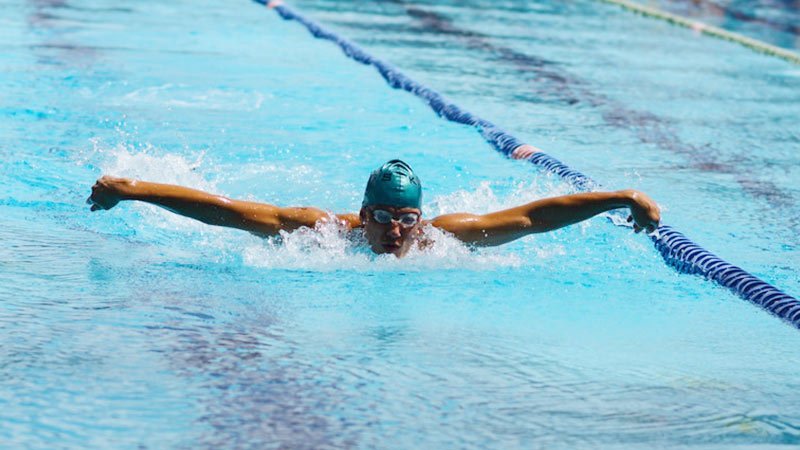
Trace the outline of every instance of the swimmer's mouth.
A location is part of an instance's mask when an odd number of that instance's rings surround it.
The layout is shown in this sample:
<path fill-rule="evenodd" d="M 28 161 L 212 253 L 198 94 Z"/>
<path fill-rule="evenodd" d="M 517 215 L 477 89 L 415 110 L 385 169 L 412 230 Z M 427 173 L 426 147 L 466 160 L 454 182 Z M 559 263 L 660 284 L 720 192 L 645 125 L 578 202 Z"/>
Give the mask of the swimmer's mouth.
<path fill-rule="evenodd" d="M 387 253 L 394 253 L 398 251 L 401 247 L 402 246 L 398 244 L 394 244 L 386 243 L 387 244 L 383 244 L 383 246 Z"/>

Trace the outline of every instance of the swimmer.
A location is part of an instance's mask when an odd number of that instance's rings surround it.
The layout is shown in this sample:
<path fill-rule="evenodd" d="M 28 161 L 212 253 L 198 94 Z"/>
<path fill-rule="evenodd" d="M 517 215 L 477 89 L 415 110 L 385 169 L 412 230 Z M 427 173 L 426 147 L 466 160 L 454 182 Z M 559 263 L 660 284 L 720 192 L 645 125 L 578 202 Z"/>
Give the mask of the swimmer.
<path fill-rule="evenodd" d="M 620 208 L 628 208 L 630 212 L 628 219 L 637 233 L 642 230 L 654 232 L 660 222 L 660 210 L 656 203 L 642 192 L 631 190 L 580 193 L 543 199 L 512 208 L 483 215 L 464 213 L 445 214 L 429 220 L 422 220 L 422 191 L 421 182 L 410 166 L 399 160 L 390 160 L 371 173 L 359 213 L 332 214 L 313 207 L 281 207 L 263 203 L 235 200 L 185 187 L 107 176 L 100 178 L 92 188 L 91 196 L 87 199 L 92 211 L 112 209 L 121 200 L 138 200 L 156 205 L 178 214 L 198 220 L 207 224 L 241 229 L 263 236 L 276 236 L 281 231 L 291 232 L 302 227 L 314 228 L 321 223 L 334 220 L 350 231 L 361 230 L 373 251 L 378 254 L 392 254 L 401 258 L 414 246 L 424 246 L 423 227 L 428 224 L 448 232 L 465 243 L 476 246 L 494 246 L 504 244 L 530 234 L 550 231 L 583 221 L 603 212 Z"/>

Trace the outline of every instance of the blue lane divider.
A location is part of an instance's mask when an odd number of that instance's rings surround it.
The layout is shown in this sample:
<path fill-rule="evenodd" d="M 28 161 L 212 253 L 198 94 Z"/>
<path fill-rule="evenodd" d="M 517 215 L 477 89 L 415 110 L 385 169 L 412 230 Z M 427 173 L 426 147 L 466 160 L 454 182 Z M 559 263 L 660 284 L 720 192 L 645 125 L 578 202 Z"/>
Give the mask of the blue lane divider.
<path fill-rule="evenodd" d="M 701 275 L 733 291 L 743 298 L 778 316 L 800 329 L 800 301 L 738 267 L 728 263 L 699 246 L 671 227 L 662 224 L 650 238 L 666 263 L 682 273 Z M 314 37 L 331 41 L 337 44 L 347 56 L 361 63 L 375 67 L 391 87 L 409 92 L 423 100 L 440 116 L 450 121 L 475 127 L 493 147 L 507 157 L 512 157 L 513 152 L 524 145 L 519 139 L 505 132 L 491 122 L 474 115 L 451 102 L 435 91 L 411 79 L 391 65 L 371 55 L 352 42 L 328 30 L 318 23 L 302 15 L 286 5 L 273 6 L 283 19 L 296 21 L 304 25 Z M 535 165 L 555 174 L 564 179 L 580 190 L 595 190 L 601 186 L 585 175 L 543 152 L 537 150 L 525 159 Z M 253 0 L 258 3 L 269 7 L 269 0 Z"/>

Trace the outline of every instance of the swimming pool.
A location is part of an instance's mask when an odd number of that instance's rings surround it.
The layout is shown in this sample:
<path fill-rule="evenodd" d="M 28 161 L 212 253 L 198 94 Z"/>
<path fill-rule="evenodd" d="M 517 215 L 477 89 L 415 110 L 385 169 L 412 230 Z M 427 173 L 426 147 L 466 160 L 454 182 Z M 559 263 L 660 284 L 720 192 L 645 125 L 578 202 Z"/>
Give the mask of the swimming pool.
<path fill-rule="evenodd" d="M 704 0 L 698 1 L 668 0 L 654 3 L 667 10 L 685 17 L 689 17 L 758 39 L 786 49 L 800 49 L 800 7 L 796 0 L 763 1 L 743 0 Z"/>
<path fill-rule="evenodd" d="M 94 179 L 104 172 L 183 184 L 242 198 L 352 212 L 359 204 L 367 173 L 383 160 L 401 155 L 423 177 L 425 215 L 462 210 L 485 211 L 571 190 L 563 181 L 494 154 L 473 130 L 442 121 L 415 98 L 388 88 L 372 69 L 350 62 L 331 44 L 312 39 L 304 29 L 250 3 L 124 3 L 39 1 L 4 5 L 0 38 L 3 46 L 2 201 L 0 315 L 3 331 L 0 400 L 0 446 L 149 446 L 464 447 L 625 448 L 796 445 L 799 440 L 797 331 L 713 284 L 667 269 L 647 239 L 609 225 L 605 219 L 474 253 L 442 237 L 432 252 L 397 261 L 364 255 L 333 235 L 298 233 L 279 246 L 233 231 L 202 226 L 144 205 L 125 204 L 108 213 L 90 214 L 83 201 Z M 787 291 L 799 293 L 797 246 L 797 121 L 800 68 L 596 3 L 484 4 L 301 1 L 295 5 L 473 111 L 613 188 L 636 187 L 652 194 L 665 207 L 664 219 L 705 247 Z"/>

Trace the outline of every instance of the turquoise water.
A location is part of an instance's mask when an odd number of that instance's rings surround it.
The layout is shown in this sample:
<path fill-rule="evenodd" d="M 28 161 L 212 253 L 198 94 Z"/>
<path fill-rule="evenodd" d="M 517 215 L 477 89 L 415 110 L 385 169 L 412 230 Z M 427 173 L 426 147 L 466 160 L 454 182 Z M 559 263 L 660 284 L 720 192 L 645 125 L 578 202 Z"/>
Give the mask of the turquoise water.
<path fill-rule="evenodd" d="M 648 3 L 653 6 L 658 6 L 677 14 L 706 22 L 781 47 L 795 50 L 800 49 L 800 3 L 796 0 L 699 0 L 664 0 L 656 2 Z"/>
<path fill-rule="evenodd" d="M 443 122 L 412 96 L 389 89 L 373 70 L 349 61 L 331 44 L 313 39 L 303 28 L 251 3 L 43 1 L 0 4 L 0 155 L 0 331 L 0 447 L 127 447 L 636 448 L 796 446 L 800 441 L 798 331 L 701 278 L 679 275 L 665 266 L 648 239 L 600 219 L 476 253 L 441 235 L 432 250 L 403 260 L 365 255 L 331 230 L 288 235 L 281 246 L 237 231 L 204 226 L 143 204 L 123 204 L 111 211 L 90 214 L 84 201 L 95 178 L 105 173 L 182 184 L 238 198 L 355 211 L 369 170 L 388 158 L 403 157 L 423 179 L 425 214 L 492 210 L 571 190 L 569 186 L 520 162 L 503 160 L 472 130 Z M 612 188 L 634 187 L 650 193 L 664 207 L 664 220 L 710 250 L 796 296 L 800 291 L 797 227 L 800 68 L 611 7 L 590 2 L 533 4 L 422 3 L 301 1 L 294 4 L 464 106 Z"/>

